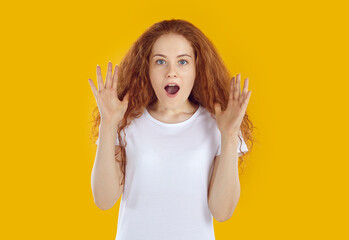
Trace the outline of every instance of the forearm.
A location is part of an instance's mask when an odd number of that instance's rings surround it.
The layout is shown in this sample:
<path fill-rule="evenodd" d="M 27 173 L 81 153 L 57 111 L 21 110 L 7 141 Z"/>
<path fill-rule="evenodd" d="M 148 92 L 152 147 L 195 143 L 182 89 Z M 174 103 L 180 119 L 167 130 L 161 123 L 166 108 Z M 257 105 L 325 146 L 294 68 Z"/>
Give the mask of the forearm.
<path fill-rule="evenodd" d="M 209 203 L 215 216 L 224 221 L 228 220 L 232 215 L 236 207 L 239 200 L 240 194 L 240 185 L 238 167 L 238 155 L 237 151 L 238 143 L 238 132 L 236 135 L 228 136 L 221 135 L 221 153 L 217 167 L 215 178 L 210 187 L 209 198 Z"/>
<path fill-rule="evenodd" d="M 116 126 L 112 123 L 101 123 L 99 130 L 99 143 L 97 147 L 95 162 L 92 171 L 91 180 L 91 184 L 94 200 L 97 206 L 102 209 L 106 210 L 113 206 L 117 200 L 119 196 L 120 189 L 119 180 L 121 176 L 118 176 L 118 171 L 116 171 L 115 152 Z"/>

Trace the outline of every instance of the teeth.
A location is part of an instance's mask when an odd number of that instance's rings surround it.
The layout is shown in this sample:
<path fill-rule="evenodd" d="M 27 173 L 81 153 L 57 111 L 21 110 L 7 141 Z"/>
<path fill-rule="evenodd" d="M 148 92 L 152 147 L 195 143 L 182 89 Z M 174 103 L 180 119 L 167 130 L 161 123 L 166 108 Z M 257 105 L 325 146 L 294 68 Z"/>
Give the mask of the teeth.
<path fill-rule="evenodd" d="M 168 86 L 178 86 L 175 84 L 168 84 Z"/>

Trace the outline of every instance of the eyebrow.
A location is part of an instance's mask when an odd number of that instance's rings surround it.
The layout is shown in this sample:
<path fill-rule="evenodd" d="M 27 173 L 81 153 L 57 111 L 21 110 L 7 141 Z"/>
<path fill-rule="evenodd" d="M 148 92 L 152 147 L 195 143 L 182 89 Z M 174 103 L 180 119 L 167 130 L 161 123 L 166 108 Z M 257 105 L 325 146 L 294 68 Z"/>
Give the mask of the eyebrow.
<path fill-rule="evenodd" d="M 187 56 L 191 58 L 191 56 L 187 54 L 180 54 L 182 55 L 178 55 L 177 58 L 184 56 Z M 156 56 L 161 56 L 166 58 L 166 56 L 162 54 L 156 54 L 152 57 L 154 58 Z"/>

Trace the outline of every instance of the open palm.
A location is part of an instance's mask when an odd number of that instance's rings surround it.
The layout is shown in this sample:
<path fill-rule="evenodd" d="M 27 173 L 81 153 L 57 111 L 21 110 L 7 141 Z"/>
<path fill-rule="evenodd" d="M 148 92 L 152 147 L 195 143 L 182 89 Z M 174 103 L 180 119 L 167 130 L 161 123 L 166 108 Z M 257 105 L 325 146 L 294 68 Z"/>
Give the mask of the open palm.
<path fill-rule="evenodd" d="M 235 135 L 239 133 L 241 124 L 246 111 L 249 100 L 252 91 L 248 91 L 248 83 L 249 79 L 247 77 L 245 80 L 243 90 L 241 94 L 240 81 L 241 76 L 242 75 L 238 74 L 235 83 L 235 77 L 233 77 L 230 86 L 230 93 L 227 108 L 225 111 L 221 111 L 221 107 L 219 103 L 215 103 L 215 109 L 217 126 L 219 129 L 222 135 L 226 134 L 227 135 Z"/>
<path fill-rule="evenodd" d="M 122 102 L 119 100 L 117 94 L 118 67 L 116 64 L 113 76 L 112 75 L 112 63 L 108 61 L 108 69 L 107 71 L 105 85 L 103 84 L 103 80 L 101 74 L 101 69 L 99 65 L 97 65 L 97 70 L 96 68 L 97 76 L 98 91 L 91 79 L 89 79 L 89 82 L 100 112 L 101 120 L 104 121 L 116 123 L 120 121 L 123 117 L 127 109 L 129 97 L 129 93 L 127 93 Z"/>

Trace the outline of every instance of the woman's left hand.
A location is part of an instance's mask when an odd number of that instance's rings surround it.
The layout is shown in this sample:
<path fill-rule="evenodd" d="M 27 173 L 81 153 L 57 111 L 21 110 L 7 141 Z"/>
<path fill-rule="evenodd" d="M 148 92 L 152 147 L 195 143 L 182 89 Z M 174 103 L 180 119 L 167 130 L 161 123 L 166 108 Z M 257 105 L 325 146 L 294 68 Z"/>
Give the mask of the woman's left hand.
<path fill-rule="evenodd" d="M 217 125 L 222 135 L 227 135 L 232 136 L 238 134 L 240 130 L 240 126 L 243 120 L 247 107 L 251 93 L 251 91 L 248 91 L 248 83 L 249 79 L 247 78 L 245 79 L 242 93 L 241 94 L 240 84 L 241 74 L 238 74 L 235 83 L 235 77 L 232 78 L 230 86 L 230 92 L 228 104 L 226 110 L 222 112 L 221 107 L 219 103 L 215 103 L 215 114 Z"/>

